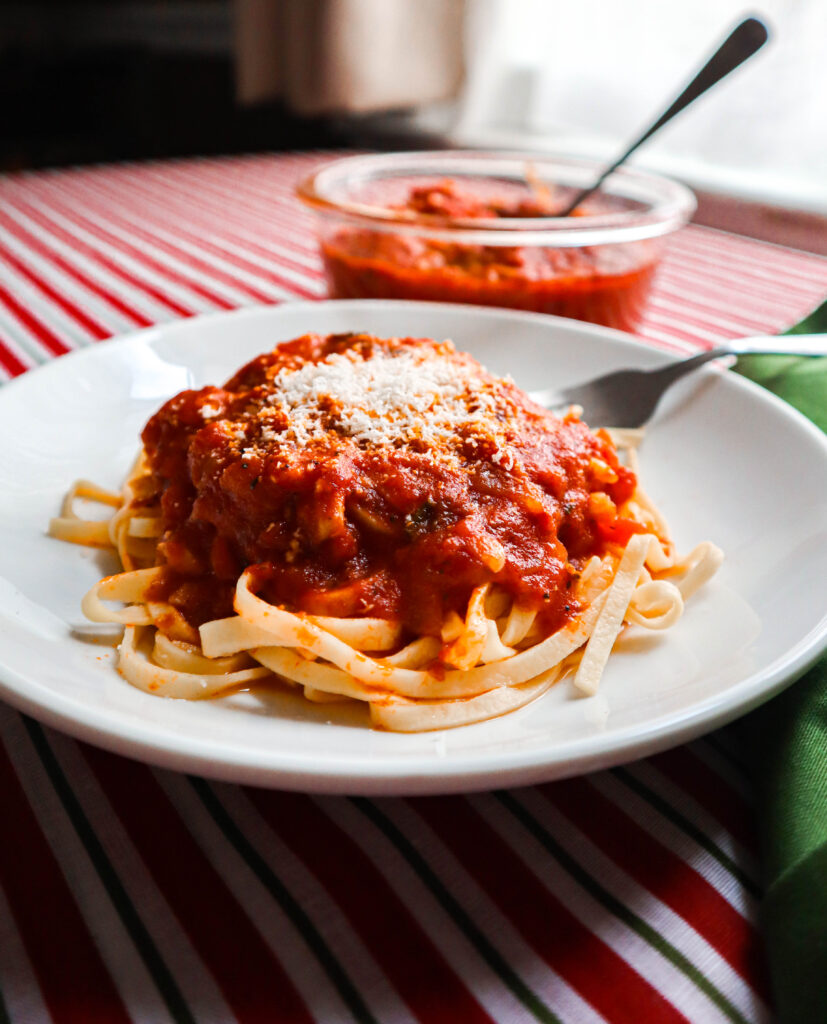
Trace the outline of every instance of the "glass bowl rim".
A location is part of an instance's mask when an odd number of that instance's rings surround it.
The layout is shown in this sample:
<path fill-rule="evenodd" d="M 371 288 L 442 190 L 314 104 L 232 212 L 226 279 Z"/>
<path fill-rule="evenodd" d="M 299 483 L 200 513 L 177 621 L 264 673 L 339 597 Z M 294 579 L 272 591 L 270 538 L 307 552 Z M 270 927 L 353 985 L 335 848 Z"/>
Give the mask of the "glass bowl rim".
<path fill-rule="evenodd" d="M 467 165 L 466 176 L 478 166 L 478 174 L 490 176 L 497 167 L 502 175 L 510 164 L 513 172 L 516 165 L 533 165 L 534 169 L 555 168 L 585 173 L 584 187 L 604 168 L 596 159 L 547 152 L 502 150 L 453 150 L 445 149 L 345 156 L 325 163 L 306 176 L 296 187 L 297 197 L 324 219 L 338 219 L 377 231 L 471 244 L 580 246 L 633 241 L 669 234 L 687 222 L 698 205 L 689 188 L 668 178 L 635 169 L 622 168 L 614 172 L 603 189 L 617 196 L 619 184 L 641 191 L 649 208 L 577 217 L 499 218 L 455 218 L 395 210 L 371 204 L 332 198 L 330 189 L 350 177 L 393 177 L 429 172 L 450 179 L 452 172 L 433 170 L 441 164 Z"/>

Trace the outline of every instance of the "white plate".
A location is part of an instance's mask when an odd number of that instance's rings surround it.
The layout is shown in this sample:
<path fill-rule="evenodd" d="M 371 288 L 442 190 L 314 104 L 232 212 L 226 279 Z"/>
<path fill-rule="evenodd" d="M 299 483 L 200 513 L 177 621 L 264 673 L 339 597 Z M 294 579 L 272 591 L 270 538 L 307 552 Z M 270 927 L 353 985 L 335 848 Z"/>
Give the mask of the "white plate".
<path fill-rule="evenodd" d="M 657 365 L 670 358 L 616 332 L 550 317 L 463 306 L 362 301 L 296 304 L 247 310 L 154 328 L 62 358 L 1 389 L 0 402 L 0 693 L 11 703 L 55 727 L 108 749 L 164 766 L 235 781 L 310 791 L 371 794 L 435 793 L 524 784 L 592 770 L 646 755 L 712 729 L 760 704 L 802 673 L 827 644 L 827 439 L 802 417 L 766 392 L 730 374 L 707 370 L 677 387 L 652 424 L 641 451 L 643 482 L 669 520 L 681 551 L 707 538 L 724 548 L 728 557 L 718 577 L 691 601 L 682 620 L 664 636 L 630 632 L 613 654 L 596 698 L 580 698 L 565 680 L 536 703 L 503 718 L 454 730 L 411 736 L 371 731 L 364 710 L 319 708 L 287 693 L 265 696 L 243 694 L 199 704 L 152 697 L 129 686 L 115 671 L 111 638 L 96 638 L 79 611 L 80 596 L 112 565 L 102 553 L 53 540 L 43 532 L 71 481 L 81 475 L 116 488 L 132 460 L 142 424 L 167 397 L 185 387 L 221 382 L 243 362 L 279 342 L 307 332 L 369 331 L 376 334 L 449 337 L 497 373 L 509 373 L 525 388 L 567 384 L 622 365 Z"/>

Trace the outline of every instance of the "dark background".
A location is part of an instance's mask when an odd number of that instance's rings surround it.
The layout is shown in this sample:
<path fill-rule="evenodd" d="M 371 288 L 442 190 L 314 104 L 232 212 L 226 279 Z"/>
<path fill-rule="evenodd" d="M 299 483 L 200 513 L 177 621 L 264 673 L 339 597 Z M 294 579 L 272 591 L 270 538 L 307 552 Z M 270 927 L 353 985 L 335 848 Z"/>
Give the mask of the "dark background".
<path fill-rule="evenodd" d="M 105 161 L 334 146 L 352 142 L 358 131 L 339 121 L 296 118 L 277 102 L 241 108 L 235 100 L 232 7 L 230 0 L 110 0 L 94 2 L 0 0 L 0 108 L 4 112 L 0 139 L 0 171 Z"/>

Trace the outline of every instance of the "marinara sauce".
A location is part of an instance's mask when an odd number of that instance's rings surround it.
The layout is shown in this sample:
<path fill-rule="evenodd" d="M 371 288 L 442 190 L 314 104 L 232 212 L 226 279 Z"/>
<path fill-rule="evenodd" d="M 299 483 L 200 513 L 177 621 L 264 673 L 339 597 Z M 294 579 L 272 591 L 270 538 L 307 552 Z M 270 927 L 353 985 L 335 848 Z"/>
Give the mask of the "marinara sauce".
<path fill-rule="evenodd" d="M 659 239 L 600 245 L 556 248 L 533 245 L 478 245 L 440 241 L 417 235 L 383 232 L 366 228 L 340 227 L 322 239 L 321 251 L 331 297 L 360 298 L 370 297 L 455 302 L 507 307 L 564 316 L 632 331 L 640 321 L 661 252 Z M 406 201 L 394 207 L 417 214 L 463 220 L 542 217 L 553 215 L 548 203 L 532 197 L 482 198 L 451 180 L 411 189 Z M 587 205 L 579 216 L 599 211 Z"/>
<path fill-rule="evenodd" d="M 510 380 L 493 377 L 469 356 L 430 339 L 379 339 L 364 335 L 306 335 L 252 360 L 223 386 L 184 391 L 167 402 L 150 420 L 141 435 L 162 508 L 163 530 L 157 558 L 166 569 L 153 597 L 171 602 L 192 625 L 231 614 L 234 586 L 243 569 L 253 567 L 255 589 L 263 598 L 297 611 L 336 616 L 376 616 L 400 620 L 411 633 L 437 635 L 449 611 L 464 615 L 473 587 L 494 582 L 523 606 L 539 609 L 541 623 L 550 632 L 576 613 L 571 587 L 585 561 L 636 528 L 617 512 L 635 489 L 635 475 L 619 464 L 611 439 L 572 416 L 561 419 L 532 403 Z"/>

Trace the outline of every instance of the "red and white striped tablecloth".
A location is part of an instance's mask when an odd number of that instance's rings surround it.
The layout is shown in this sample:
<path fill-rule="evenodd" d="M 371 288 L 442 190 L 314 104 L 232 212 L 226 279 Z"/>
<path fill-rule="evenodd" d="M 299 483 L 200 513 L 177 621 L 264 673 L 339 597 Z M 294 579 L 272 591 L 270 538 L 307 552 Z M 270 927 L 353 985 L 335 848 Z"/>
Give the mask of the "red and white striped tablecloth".
<path fill-rule="evenodd" d="M 124 1022 L 393 1022 L 583 1022 L 768 1022 L 770 998 L 757 921 L 761 896 L 750 786 L 730 740 L 717 735 L 623 768 L 544 786 L 463 797 L 378 800 L 310 797 L 214 783 L 138 764 L 69 739 L 5 707 L 0 710 L 0 1022 Z M 0 180 L 0 373 L 7 378 L 73 349 L 155 322 L 244 305 L 323 297 L 324 288 L 308 216 L 292 199 L 293 182 L 321 159 L 318 154 L 168 162 L 17 175 Z M 743 333 L 774 332 L 796 321 L 827 293 L 827 260 L 705 229 L 689 228 L 672 242 L 641 336 L 683 352 Z"/>

